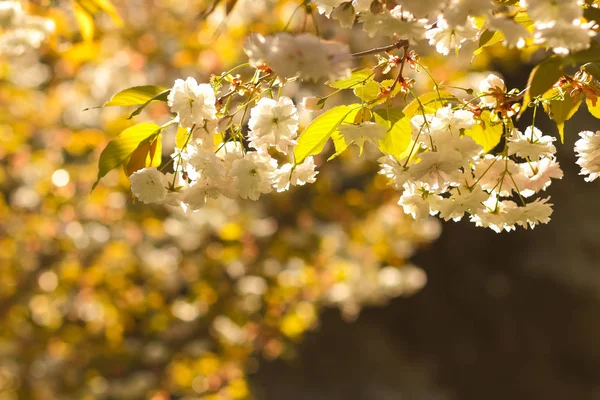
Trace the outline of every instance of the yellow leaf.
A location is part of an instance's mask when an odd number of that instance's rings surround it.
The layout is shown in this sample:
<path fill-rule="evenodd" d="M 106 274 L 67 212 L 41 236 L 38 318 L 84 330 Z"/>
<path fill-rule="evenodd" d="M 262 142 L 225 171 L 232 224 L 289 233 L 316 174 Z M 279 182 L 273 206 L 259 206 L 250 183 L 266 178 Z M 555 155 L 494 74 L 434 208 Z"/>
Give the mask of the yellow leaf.
<path fill-rule="evenodd" d="M 75 18 L 77 23 L 79 27 L 80 32 L 83 39 L 88 42 L 93 40 L 95 27 L 94 24 L 94 20 L 92 15 L 77 3 L 73 3 L 73 9 Z"/>
<path fill-rule="evenodd" d="M 596 100 L 596 105 L 594 106 L 592 102 L 588 97 L 586 100 L 586 104 L 589 112 L 595 117 L 599 119 L 600 119 L 600 101 Z"/>

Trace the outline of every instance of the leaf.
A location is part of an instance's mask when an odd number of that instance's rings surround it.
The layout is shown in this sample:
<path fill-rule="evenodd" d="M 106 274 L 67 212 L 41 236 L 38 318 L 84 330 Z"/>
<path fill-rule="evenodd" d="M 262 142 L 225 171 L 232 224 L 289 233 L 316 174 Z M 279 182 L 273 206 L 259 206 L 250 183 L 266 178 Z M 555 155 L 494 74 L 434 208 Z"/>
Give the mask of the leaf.
<path fill-rule="evenodd" d="M 599 119 L 600 119 L 600 102 L 596 99 L 595 104 L 594 106 L 594 102 L 589 98 L 586 98 L 586 104 L 589 112 L 595 117 Z"/>
<path fill-rule="evenodd" d="M 135 172 L 146 167 L 146 160 L 148 156 L 150 149 L 150 143 L 148 139 L 143 140 L 133 152 L 130 157 L 124 165 L 124 171 L 126 176 L 130 176 Z"/>
<path fill-rule="evenodd" d="M 188 129 L 181 126 L 178 126 L 178 128 L 176 134 L 176 147 L 180 149 L 182 149 L 188 140 L 189 133 Z"/>
<path fill-rule="evenodd" d="M 563 67 L 561 58 L 557 56 L 551 56 L 535 67 L 530 74 L 527 85 L 527 89 L 524 96 L 523 103 L 521 108 L 520 115 L 526 110 L 529 104 L 534 98 L 547 92 L 558 80 L 563 74 Z"/>
<path fill-rule="evenodd" d="M 101 178 L 109 172 L 122 164 L 132 156 L 134 152 L 144 140 L 159 134 L 162 128 L 153 123 L 142 123 L 126 129 L 114 139 L 110 141 L 100 156 L 99 165 L 99 169 L 97 179 L 93 185 L 92 190 L 96 187 Z"/>
<path fill-rule="evenodd" d="M 384 90 L 389 91 L 395 80 L 393 79 L 386 79 L 381 82 L 380 87 L 380 94 L 378 95 L 379 99 L 370 104 L 377 105 L 382 104 L 398 95 L 401 90 L 401 85 L 397 83 L 392 92 L 384 96 L 381 96 Z"/>
<path fill-rule="evenodd" d="M 115 94 L 109 101 L 104 104 L 105 107 L 110 106 L 131 106 L 140 105 L 144 106 L 149 102 L 153 100 L 162 100 L 162 98 L 154 98 L 158 96 L 164 96 L 165 101 L 169 91 L 165 88 L 158 86 L 146 85 L 144 86 L 137 86 L 126 89 Z"/>
<path fill-rule="evenodd" d="M 306 157 L 317 154 L 322 150 L 328 140 L 338 127 L 351 112 L 360 108 L 361 104 L 353 104 L 335 107 L 322 114 L 311 122 L 298 138 L 298 143 L 295 148 L 294 153 L 296 165 L 303 162 Z"/>
<path fill-rule="evenodd" d="M 331 87 L 337 89 L 346 89 L 353 88 L 359 85 L 363 85 L 368 82 L 373 80 L 375 74 L 372 70 L 368 69 L 361 69 L 352 71 L 351 76 L 347 78 L 343 78 L 332 82 L 326 82 Z"/>
<path fill-rule="evenodd" d="M 544 104 L 544 109 L 549 116 L 556 124 L 560 135 L 561 143 L 564 143 L 564 128 L 565 122 L 571 118 L 577 111 L 582 103 L 583 98 L 580 94 L 575 97 L 571 97 L 568 95 L 563 96 L 565 97 L 548 101 L 550 102 Z M 552 90 L 558 90 L 557 88 Z"/>
<path fill-rule="evenodd" d="M 115 7 L 110 0 L 93 0 L 94 4 L 100 9 L 109 15 L 114 24 L 120 27 L 123 26 L 123 21 L 119 15 Z"/>
<path fill-rule="evenodd" d="M 501 140 L 503 133 L 503 124 L 499 121 L 491 121 L 492 113 L 488 110 L 484 110 L 479 119 L 472 129 L 465 131 L 465 134 L 473 139 L 477 144 L 481 145 L 486 153 L 495 148 Z"/>
<path fill-rule="evenodd" d="M 403 113 L 410 118 L 418 114 L 423 114 L 419 102 L 420 101 L 426 113 L 434 113 L 438 109 L 445 106 L 448 102 L 457 99 L 454 95 L 448 91 L 440 90 L 439 93 L 436 91 L 426 93 L 413 100 L 403 109 Z"/>
<path fill-rule="evenodd" d="M 85 9 L 78 3 L 74 2 L 73 5 L 73 10 L 76 22 L 79 28 L 82 37 L 84 41 L 89 42 L 93 41 L 95 27 L 94 22 L 93 16 Z"/>
<path fill-rule="evenodd" d="M 392 155 L 399 158 L 408 147 L 411 141 L 411 128 L 410 121 L 399 108 L 388 108 L 386 109 L 375 110 L 375 121 L 379 124 L 388 127 L 388 131 L 384 139 L 379 141 L 379 149 L 384 153 Z"/>
<path fill-rule="evenodd" d="M 500 31 L 494 31 L 486 30 L 481 34 L 479 42 L 478 47 L 474 52 L 474 55 L 477 55 L 481 53 L 485 47 L 488 47 L 503 41 L 505 38 L 504 34 Z"/>
<path fill-rule="evenodd" d="M 354 94 L 365 102 L 369 102 L 374 101 L 378 99 L 381 92 L 381 87 L 379 83 L 375 81 L 368 81 L 365 85 L 354 88 Z"/>
<path fill-rule="evenodd" d="M 162 136 L 160 133 L 155 136 L 153 141 L 150 144 L 150 149 L 146 161 L 146 167 L 154 167 L 158 168 L 162 162 Z"/>
<path fill-rule="evenodd" d="M 334 143 L 335 153 L 329 157 L 327 161 L 331 160 L 343 153 L 349 145 L 341 134 L 339 130 L 339 124 L 338 126 L 332 135 L 332 139 Z M 350 111 L 345 117 L 341 123 L 355 123 L 358 115 L 362 109 L 357 107 L 357 109 Z"/>
<path fill-rule="evenodd" d="M 168 96 L 170 92 L 170 88 L 158 94 L 139 107 L 127 117 L 127 119 L 131 119 L 141 113 L 145 107 L 153 101 L 162 101 L 166 102 L 168 100 Z"/>
<path fill-rule="evenodd" d="M 597 80 L 600 80 L 600 64 L 593 62 L 589 62 L 580 67 L 582 68 L 581 69 L 591 75 Z"/>
<path fill-rule="evenodd" d="M 521 25 L 526 28 L 529 32 L 533 32 L 535 25 L 534 21 L 531 19 L 527 12 L 523 11 L 520 11 L 514 16 L 513 21 Z"/>

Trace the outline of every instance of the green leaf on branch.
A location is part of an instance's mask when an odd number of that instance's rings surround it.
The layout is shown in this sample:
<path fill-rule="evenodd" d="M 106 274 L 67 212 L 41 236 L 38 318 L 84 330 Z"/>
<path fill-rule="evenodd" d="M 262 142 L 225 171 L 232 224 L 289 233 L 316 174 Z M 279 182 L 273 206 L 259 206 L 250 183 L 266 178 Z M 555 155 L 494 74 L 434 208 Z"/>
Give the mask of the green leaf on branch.
<path fill-rule="evenodd" d="M 379 149 L 384 153 L 392 155 L 398 158 L 401 156 L 408 147 L 411 141 L 411 128 L 410 121 L 399 108 L 387 108 L 387 109 L 374 110 L 375 122 L 388 128 L 388 130 L 384 139 L 379 141 Z"/>
<path fill-rule="evenodd" d="M 494 117 L 489 110 L 484 110 L 481 114 L 476 124 L 470 129 L 465 131 L 465 134 L 473 139 L 478 144 L 482 146 L 484 151 L 488 152 L 497 146 L 501 139 L 503 134 L 503 125 L 501 121 Z"/>
<path fill-rule="evenodd" d="M 456 100 L 456 97 L 449 91 L 440 90 L 426 93 L 413 100 L 403 109 L 403 113 L 409 118 L 422 113 L 434 114 L 438 109 L 443 107 L 451 101 Z M 424 110 L 420 109 L 422 104 Z"/>
<path fill-rule="evenodd" d="M 354 94 L 362 100 L 366 102 L 370 102 L 374 101 L 378 99 L 381 92 L 381 86 L 378 82 L 374 81 L 370 81 L 365 84 L 361 86 L 356 87 L 354 90 Z"/>
<path fill-rule="evenodd" d="M 322 114 L 314 120 L 306 128 L 299 137 L 294 151 L 295 161 L 299 165 L 306 157 L 320 153 L 325 145 L 327 141 L 350 113 L 361 108 L 361 104 L 353 104 L 335 107 Z"/>
<path fill-rule="evenodd" d="M 534 98 L 547 92 L 558 80 L 564 73 L 563 60 L 557 56 L 551 56 L 535 67 L 530 74 L 527 85 L 527 89 L 525 93 L 521 109 L 520 114 L 524 113 L 530 103 Z"/>
<path fill-rule="evenodd" d="M 367 68 L 368 69 L 361 69 L 352 71 L 351 76 L 347 78 L 343 78 L 332 82 L 326 82 L 331 87 L 337 89 L 347 89 L 354 88 L 360 85 L 363 85 L 373 80 L 375 74 L 372 70 Z"/>
<path fill-rule="evenodd" d="M 136 149 L 146 140 L 159 135 L 163 128 L 153 123 L 142 123 L 133 126 L 125 130 L 114 139 L 110 141 L 100 156 L 99 165 L 99 169 L 97 179 L 93 185 L 92 190 L 96 187 L 101 178 L 105 176 L 110 171 L 118 167 L 131 158 Z"/>
<path fill-rule="evenodd" d="M 571 118 L 577 111 L 582 103 L 583 98 L 580 94 L 575 97 L 570 97 L 568 94 L 561 97 L 556 95 L 558 93 L 558 89 L 552 89 L 549 94 L 544 97 L 554 98 L 544 104 L 544 108 L 549 117 L 556 123 L 562 144 L 564 141 L 564 128 L 565 122 Z"/>
<path fill-rule="evenodd" d="M 138 105 L 146 106 L 150 101 L 157 100 L 166 101 L 169 90 L 163 87 L 150 85 L 146 85 L 144 86 L 137 86 L 126 89 L 114 95 L 109 101 L 104 104 L 105 107 L 110 106 L 134 106 Z"/>

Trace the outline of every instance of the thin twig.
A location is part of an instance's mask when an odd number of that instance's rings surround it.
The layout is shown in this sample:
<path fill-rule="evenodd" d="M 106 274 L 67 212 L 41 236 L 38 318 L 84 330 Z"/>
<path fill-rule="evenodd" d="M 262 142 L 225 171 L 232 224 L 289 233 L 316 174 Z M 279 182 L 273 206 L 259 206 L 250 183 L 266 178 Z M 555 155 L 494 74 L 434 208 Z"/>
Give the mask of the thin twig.
<path fill-rule="evenodd" d="M 409 39 L 402 39 L 391 45 L 376 48 L 369 50 L 364 51 L 351 54 L 353 58 L 354 57 L 362 57 L 368 55 L 377 54 L 396 49 L 404 48 L 404 49 L 408 48 L 409 44 Z"/>

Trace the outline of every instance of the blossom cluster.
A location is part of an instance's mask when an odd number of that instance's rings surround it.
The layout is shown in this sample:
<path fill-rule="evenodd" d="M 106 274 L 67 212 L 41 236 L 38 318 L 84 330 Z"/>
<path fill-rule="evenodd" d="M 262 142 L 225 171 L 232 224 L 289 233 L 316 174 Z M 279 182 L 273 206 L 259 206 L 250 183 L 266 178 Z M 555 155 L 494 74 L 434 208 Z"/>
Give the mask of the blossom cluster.
<path fill-rule="evenodd" d="M 540 132 L 537 128 L 530 126 L 523 132 L 512 127 L 506 135 L 504 150 L 498 155 L 486 154 L 483 148 L 467 134 L 478 123 L 472 110 L 447 106 L 437 110 L 435 114 L 424 114 L 412 116 L 413 151 L 401 161 L 390 155 L 380 158 L 381 168 L 380 173 L 391 179 L 394 187 L 403 191 L 399 203 L 407 213 L 418 219 L 437 214 L 444 220 L 461 220 L 466 214 L 470 214 L 470 220 L 478 226 L 488 227 L 496 231 L 513 230 L 518 225 L 525 228 L 548 222 L 552 211 L 548 198 L 526 201 L 529 197 L 544 190 L 551 184 L 551 179 L 561 179 L 563 174 L 555 158 L 556 148 L 552 143 L 555 139 Z M 492 86 L 489 82 L 501 82 L 503 87 L 494 89 L 506 90 L 501 79 L 491 74 L 481 85 L 481 107 L 485 109 L 491 103 L 485 90 Z M 507 198 L 518 197 L 518 203 Z"/>
<path fill-rule="evenodd" d="M 232 136 L 230 140 L 222 141 L 223 121 L 229 121 L 230 117 L 217 118 L 216 98 L 213 87 L 208 83 L 198 84 L 194 78 L 190 77 L 185 80 L 178 79 L 169 94 L 168 103 L 172 112 L 177 114 L 180 125 L 187 131 L 184 145 L 176 150 L 172 156 L 175 167 L 173 174 L 164 174 L 156 168 L 144 168 L 132 174 L 130 178 L 132 191 L 139 200 L 145 203 L 161 203 L 193 211 L 200 210 L 209 198 L 227 197 L 257 200 L 261 195 L 275 190 L 280 192 L 287 190 L 292 186 L 315 182 L 317 173 L 313 158 L 309 157 L 299 164 L 293 163 L 293 150 L 295 146 L 298 128 L 298 111 L 291 99 L 283 96 L 276 100 L 268 97 L 260 98 L 250 112 L 247 135 L 230 126 Z M 270 150 L 278 152 L 278 160 L 288 160 L 281 164 L 271 155 Z"/>
<path fill-rule="evenodd" d="M 265 37 L 259 34 L 253 34 L 246 45 L 245 50 L 250 59 L 252 65 L 260 68 L 266 65 L 271 69 L 281 78 L 298 78 L 310 81 L 320 81 L 326 79 L 333 80 L 350 75 L 351 57 L 348 46 L 337 42 L 324 41 L 308 33 L 293 35 L 286 32 L 282 32 L 275 35 Z"/>
<path fill-rule="evenodd" d="M 39 48 L 46 38 L 55 30 L 55 26 L 52 20 L 38 16 L 29 15 L 24 12 L 20 1 L 16 0 L 2 0 L 0 3 L 0 29 L 2 32 L 0 35 L 0 54 L 20 55 L 31 49 L 35 49 Z"/>
<path fill-rule="evenodd" d="M 581 168 L 580 175 L 586 175 L 588 176 L 584 179 L 589 182 L 593 181 L 600 176 L 600 131 L 593 132 L 589 131 L 584 131 L 579 133 L 580 139 L 575 144 L 575 150 L 578 156 L 577 163 Z"/>
<path fill-rule="evenodd" d="M 500 32 L 506 45 L 510 47 L 523 47 L 528 43 L 548 46 L 557 54 L 564 54 L 589 48 L 591 37 L 596 35 L 597 26 L 594 21 L 587 21 L 583 15 L 584 2 L 580 0 L 523 0 L 512 6 L 497 4 L 497 2 L 477 0 L 397 0 L 394 8 L 390 9 L 368 0 L 354 0 L 350 3 L 343 0 L 315 0 L 319 12 L 339 21 L 342 27 L 351 27 L 356 19 L 363 24 L 363 30 L 371 36 L 393 36 L 409 39 L 413 44 L 426 39 L 440 53 L 445 55 L 463 48 L 469 51 L 475 50 L 484 31 Z M 532 20 L 532 26 L 521 22 Z"/>

